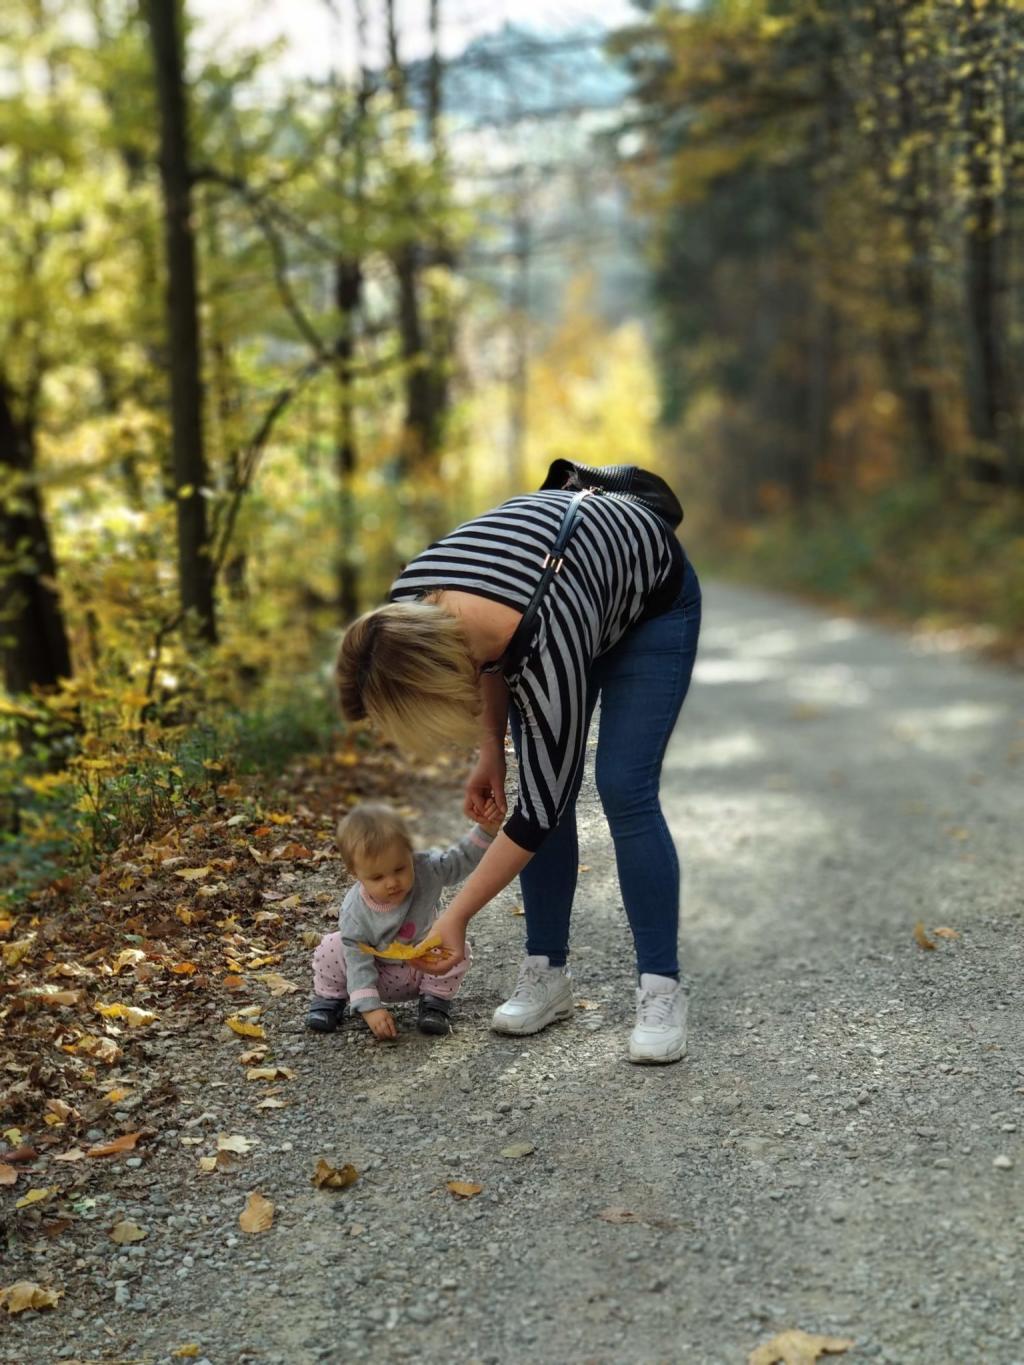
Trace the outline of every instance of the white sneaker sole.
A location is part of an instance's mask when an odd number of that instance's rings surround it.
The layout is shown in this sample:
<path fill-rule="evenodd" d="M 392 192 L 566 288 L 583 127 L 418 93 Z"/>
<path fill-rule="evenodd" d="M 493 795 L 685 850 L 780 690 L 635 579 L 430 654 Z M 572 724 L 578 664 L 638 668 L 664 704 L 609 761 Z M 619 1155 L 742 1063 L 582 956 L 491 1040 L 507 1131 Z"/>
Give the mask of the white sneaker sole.
<path fill-rule="evenodd" d="M 661 1055 L 653 1055 L 649 1053 L 640 1053 L 635 1051 L 631 1045 L 629 1052 L 629 1059 L 632 1063 L 640 1065 L 657 1065 L 670 1064 L 680 1060 L 687 1055 L 687 1046 L 685 1042 L 680 1047 Z"/>
<path fill-rule="evenodd" d="M 491 1030 L 498 1033 L 516 1036 L 529 1036 L 541 1031 L 552 1023 L 568 1020 L 573 1015 L 573 1006 L 571 1002 L 557 1007 L 551 1012 L 528 1024 L 516 1020 L 499 1017 L 499 1011 L 492 1017 Z"/>

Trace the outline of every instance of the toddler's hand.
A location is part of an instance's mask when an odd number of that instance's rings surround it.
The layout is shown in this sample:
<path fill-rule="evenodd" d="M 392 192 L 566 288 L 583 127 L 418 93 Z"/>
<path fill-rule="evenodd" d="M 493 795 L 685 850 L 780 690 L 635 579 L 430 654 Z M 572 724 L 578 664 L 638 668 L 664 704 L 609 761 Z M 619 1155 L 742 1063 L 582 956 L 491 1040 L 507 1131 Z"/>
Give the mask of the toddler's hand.
<path fill-rule="evenodd" d="M 362 1012 L 364 1019 L 377 1039 L 386 1040 L 397 1037 L 397 1028 L 393 1016 L 387 1009 L 381 1008 Z"/>

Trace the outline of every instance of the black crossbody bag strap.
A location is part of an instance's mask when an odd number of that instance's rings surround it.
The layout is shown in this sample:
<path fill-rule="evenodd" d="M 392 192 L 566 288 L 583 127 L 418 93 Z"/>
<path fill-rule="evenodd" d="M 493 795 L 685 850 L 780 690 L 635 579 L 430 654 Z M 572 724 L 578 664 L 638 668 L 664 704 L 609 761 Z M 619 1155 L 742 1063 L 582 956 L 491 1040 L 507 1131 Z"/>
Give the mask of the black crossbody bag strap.
<path fill-rule="evenodd" d="M 576 492 L 567 508 L 552 548 L 544 558 L 542 575 L 517 627 L 500 659 L 485 665 L 481 672 L 507 672 L 518 663 L 525 654 L 530 642 L 541 602 L 552 580 L 562 570 L 565 550 L 582 517 L 582 503 L 589 496 L 600 494 L 601 490 L 588 488 Z"/>

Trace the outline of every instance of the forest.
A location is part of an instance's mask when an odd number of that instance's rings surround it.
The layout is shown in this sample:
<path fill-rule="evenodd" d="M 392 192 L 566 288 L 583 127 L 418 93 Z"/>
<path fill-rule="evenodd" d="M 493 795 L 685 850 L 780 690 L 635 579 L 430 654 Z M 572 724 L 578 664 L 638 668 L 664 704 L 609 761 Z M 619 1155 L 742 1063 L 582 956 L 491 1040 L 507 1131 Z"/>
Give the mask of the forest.
<path fill-rule="evenodd" d="M 681 490 L 688 549 L 717 573 L 795 589 L 875 615 L 953 628 L 1006 657 L 1019 652 L 1024 624 L 1024 103 L 1020 94 L 1024 7 L 1010 0 L 640 3 L 630 24 L 552 35 L 513 25 L 444 54 L 445 0 L 422 0 L 415 19 L 430 40 L 421 52 L 405 41 L 411 4 L 355 0 L 334 58 L 308 77 L 277 76 L 274 49 L 212 49 L 198 40 L 190 5 L 163 0 L 10 0 L 0 36 L 0 189 L 5 261 L 0 286 L 0 649 L 0 892 L 11 905 L 28 889 L 219 799 L 241 771 L 274 766 L 335 732 L 326 671 L 339 629 L 382 596 L 401 563 L 458 520 L 540 480 L 551 458 L 654 465 Z"/>

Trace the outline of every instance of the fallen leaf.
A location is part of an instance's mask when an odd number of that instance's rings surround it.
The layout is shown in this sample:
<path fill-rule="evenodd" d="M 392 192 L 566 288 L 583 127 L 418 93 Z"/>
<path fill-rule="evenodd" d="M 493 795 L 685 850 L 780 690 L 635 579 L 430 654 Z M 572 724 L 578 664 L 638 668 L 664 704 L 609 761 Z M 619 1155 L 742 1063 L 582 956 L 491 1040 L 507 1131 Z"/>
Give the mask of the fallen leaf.
<path fill-rule="evenodd" d="M 10 1186 L 16 1183 L 18 1176 L 17 1170 L 11 1165 L 4 1163 L 0 1163 L 0 1186 Z"/>
<path fill-rule="evenodd" d="M 932 931 L 936 936 L 948 939 L 956 939 L 960 938 L 960 933 L 949 927 L 937 927 Z"/>
<path fill-rule="evenodd" d="M 186 961 L 181 963 L 173 964 L 169 967 L 171 973 L 177 975 L 189 975 L 195 973 L 198 969 L 195 963 Z"/>
<path fill-rule="evenodd" d="M 112 972 L 116 975 L 126 967 L 135 965 L 145 960 L 146 956 L 145 952 L 137 948 L 126 948 L 120 952 L 112 965 Z"/>
<path fill-rule="evenodd" d="M 273 1220 L 274 1204 L 258 1192 L 251 1192 L 248 1196 L 245 1208 L 239 1216 L 239 1223 L 241 1230 L 247 1233 L 262 1233 L 269 1229 Z"/>
<path fill-rule="evenodd" d="M 254 1106 L 258 1109 L 278 1109 L 288 1107 L 288 1101 L 274 1097 L 267 1097 Z"/>
<path fill-rule="evenodd" d="M 748 1365 L 815 1365 L 821 1355 L 845 1353 L 855 1344 L 853 1340 L 809 1334 L 799 1329 L 791 1329 L 780 1333 L 754 1350 L 748 1357 Z"/>
<path fill-rule="evenodd" d="M 580 863 L 578 866 L 578 873 L 582 874 L 590 871 L 590 865 Z"/>
<path fill-rule="evenodd" d="M 291 841 L 280 847 L 273 850 L 272 856 L 278 860 L 291 860 L 304 859 L 312 857 L 312 850 L 299 842 Z"/>
<path fill-rule="evenodd" d="M 258 1019 L 262 1013 L 262 1006 L 257 1004 L 253 1004 L 237 1010 L 236 1017 L 243 1019 Z"/>
<path fill-rule="evenodd" d="M 106 1004 L 98 1001 L 94 1006 L 97 1012 L 107 1018 L 122 1019 L 132 1028 L 145 1027 L 155 1022 L 158 1018 L 157 1014 L 151 1011 L 117 1002 Z"/>
<path fill-rule="evenodd" d="M 299 936 L 304 947 L 308 949 L 314 949 L 319 946 L 323 936 L 318 930 L 302 930 Z"/>
<path fill-rule="evenodd" d="M 613 1224 L 638 1223 L 643 1221 L 638 1215 L 624 1207 L 616 1206 L 610 1206 L 598 1212 L 597 1217 L 606 1222 Z"/>
<path fill-rule="evenodd" d="M 141 1133 L 137 1131 L 121 1135 L 111 1141 L 92 1146 L 86 1152 L 86 1156 L 95 1158 L 115 1155 L 134 1149 Z"/>
<path fill-rule="evenodd" d="M 10 1315 L 30 1309 L 37 1310 L 56 1307 L 63 1291 L 41 1287 L 36 1283 L 28 1281 L 19 1281 L 5 1289 L 0 1289 L 0 1299 Z"/>
<path fill-rule="evenodd" d="M 524 916 L 525 914 L 524 908 L 518 904 L 514 904 L 508 908 L 513 916 Z"/>
<path fill-rule="evenodd" d="M 274 824 L 279 825 L 289 825 L 294 823 L 294 818 L 290 813 L 268 812 L 265 818 Z"/>
<path fill-rule="evenodd" d="M 200 1354 L 201 1348 L 198 1344 L 190 1343 L 181 1346 L 171 1352 L 172 1358 L 185 1359 L 192 1359 L 197 1358 Z"/>
<path fill-rule="evenodd" d="M 600 1004 L 586 999 L 579 999 L 575 1001 L 575 1008 L 587 1011 L 591 1011 L 600 1009 Z"/>
<path fill-rule="evenodd" d="M 75 1006 L 82 999 L 83 991 L 79 990 L 58 990 L 48 989 L 32 997 L 47 1009 Z"/>
<path fill-rule="evenodd" d="M 47 1099 L 45 1107 L 59 1122 L 64 1122 L 68 1119 L 76 1115 L 76 1111 L 67 1102 L 57 1099 Z"/>
<path fill-rule="evenodd" d="M 239 1055 L 238 1061 L 243 1065 L 250 1065 L 257 1062 L 265 1056 L 268 1050 L 267 1045 L 260 1045 L 246 1050 Z"/>
<path fill-rule="evenodd" d="M 210 1156 L 203 1156 L 199 1158 L 198 1163 L 199 1168 L 202 1173 L 213 1173 L 217 1168 L 218 1161 L 216 1155 Z"/>
<path fill-rule="evenodd" d="M 251 1147 L 258 1143 L 260 1139 L 251 1139 L 239 1134 L 229 1135 L 218 1135 L 217 1142 L 218 1151 L 227 1152 L 242 1155 L 247 1154 Z"/>
<path fill-rule="evenodd" d="M 440 935 L 433 934 L 418 944 L 392 943 L 383 948 L 378 948 L 364 942 L 358 943 L 362 952 L 387 960 L 405 961 L 423 956 L 442 947 Z"/>
<path fill-rule="evenodd" d="M 209 875 L 212 870 L 211 866 L 209 865 L 198 868 L 176 869 L 174 875 L 189 882 L 202 880 Z"/>
<path fill-rule="evenodd" d="M 520 1142 L 501 1149 L 500 1154 L 503 1158 L 513 1159 L 520 1158 L 532 1154 L 535 1150 L 534 1144 L 527 1142 Z"/>
<path fill-rule="evenodd" d="M 16 940 L 3 944 L 1 949 L 4 965 L 10 968 L 16 968 L 33 946 L 34 936 L 19 940 Z"/>
<path fill-rule="evenodd" d="M 76 1146 L 63 1153 L 54 1155 L 52 1159 L 56 1161 L 65 1162 L 75 1162 L 82 1159 L 86 1156 L 85 1150 Z"/>
<path fill-rule="evenodd" d="M 21 1145 L 24 1141 L 24 1134 L 15 1126 L 3 1131 L 3 1137 L 11 1146 L 16 1147 Z"/>
<path fill-rule="evenodd" d="M 24 1196 L 15 1202 L 15 1208 L 25 1208 L 45 1201 L 58 1191 L 58 1187 L 36 1187 L 28 1190 Z"/>
<path fill-rule="evenodd" d="M 483 1189 L 482 1185 L 477 1183 L 460 1181 L 448 1181 L 447 1188 L 450 1193 L 457 1198 L 466 1199 L 472 1198 L 481 1193 Z"/>
<path fill-rule="evenodd" d="M 228 973 L 222 980 L 222 985 L 229 990 L 235 991 L 243 989 L 245 985 L 244 978 L 240 975 L 233 973 Z"/>
<path fill-rule="evenodd" d="M 225 1022 L 232 1031 L 241 1036 L 263 1039 L 267 1036 L 262 1026 L 234 1015 L 227 1018 Z"/>
<path fill-rule="evenodd" d="M 257 1080 L 274 1081 L 278 1079 L 294 1079 L 296 1074 L 293 1069 L 279 1064 L 267 1067 L 254 1067 L 249 1069 L 246 1074 L 246 1080 Z"/>
<path fill-rule="evenodd" d="M 923 921 L 918 921 L 914 926 L 913 933 L 915 941 L 921 949 L 930 950 L 934 950 L 937 946 L 935 942 L 928 938 Z"/>
<path fill-rule="evenodd" d="M 71 1046 L 69 1050 L 89 1056 L 107 1065 L 111 1065 L 120 1059 L 122 1055 L 121 1048 L 110 1038 L 92 1035 L 85 1035 Z"/>
<path fill-rule="evenodd" d="M 115 1087 L 104 1094 L 102 1098 L 104 1103 L 108 1105 L 112 1105 L 121 1101 L 129 1097 L 133 1092 L 127 1088 L 121 1088 Z"/>
<path fill-rule="evenodd" d="M 316 1188 L 340 1189 L 348 1187 L 358 1179 L 358 1172 L 352 1164 L 346 1164 L 339 1168 L 335 1168 L 323 1158 L 319 1158 L 313 1175 L 310 1179 Z"/>
<path fill-rule="evenodd" d="M 147 1231 L 132 1221 L 122 1220 L 115 1224 L 110 1231 L 110 1237 L 116 1244 L 123 1245 L 138 1242 L 145 1239 L 148 1235 Z"/>
<path fill-rule="evenodd" d="M 271 995 L 276 998 L 286 994 L 297 992 L 300 988 L 297 984 L 290 981 L 277 972 L 262 972 L 258 978 L 269 986 Z"/>

